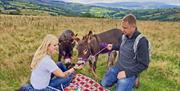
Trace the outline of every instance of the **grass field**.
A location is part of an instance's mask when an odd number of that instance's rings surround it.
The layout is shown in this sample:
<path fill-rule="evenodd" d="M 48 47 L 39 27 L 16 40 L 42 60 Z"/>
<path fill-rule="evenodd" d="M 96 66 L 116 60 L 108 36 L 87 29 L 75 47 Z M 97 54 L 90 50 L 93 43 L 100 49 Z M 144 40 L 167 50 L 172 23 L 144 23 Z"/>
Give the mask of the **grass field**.
<path fill-rule="evenodd" d="M 120 28 L 120 20 L 101 19 L 89 18 L 69 17 L 65 17 L 59 16 L 61 17 L 43 16 L 16 16 L 0 15 L 0 91 L 13 91 L 18 88 L 29 80 L 30 74 L 31 73 L 30 64 L 34 53 L 37 48 L 40 44 L 42 40 L 45 35 L 50 33 L 59 36 L 63 31 L 67 29 L 71 29 L 81 37 L 86 34 L 91 30 L 96 33 L 98 33 L 114 28 Z M 152 47 L 152 59 L 149 68 L 141 74 L 141 84 L 139 89 L 133 89 L 133 91 L 179 91 L 180 89 L 180 29 L 180 22 L 169 22 L 147 21 L 138 21 L 138 26 L 140 31 L 151 41 Z M 101 79 L 106 70 L 106 64 L 107 56 L 102 54 L 99 58 L 97 66 L 97 74 Z M 81 71 L 81 73 L 85 74 L 93 78 L 92 74 L 89 74 L 88 69 L 88 65 L 85 70 Z M 76 58 L 77 53 L 74 48 L 74 55 L 73 60 L 76 61 L 77 57 Z M 53 60 L 57 60 L 57 55 L 55 55 Z"/>

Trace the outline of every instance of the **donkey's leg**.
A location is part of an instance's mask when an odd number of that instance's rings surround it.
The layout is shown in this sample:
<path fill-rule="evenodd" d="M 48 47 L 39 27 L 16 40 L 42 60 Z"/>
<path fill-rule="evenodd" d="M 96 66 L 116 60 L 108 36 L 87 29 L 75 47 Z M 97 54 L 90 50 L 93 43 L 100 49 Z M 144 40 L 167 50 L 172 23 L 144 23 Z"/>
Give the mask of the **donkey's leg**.
<path fill-rule="evenodd" d="M 97 64 L 96 66 L 97 60 L 99 55 L 95 56 L 96 57 L 92 60 L 93 62 L 93 71 L 96 72 Z"/>
<path fill-rule="evenodd" d="M 94 72 L 96 72 L 96 65 L 97 61 L 96 59 L 93 63 L 93 67 L 92 67 Z"/>
<path fill-rule="evenodd" d="M 89 63 L 90 68 L 92 68 L 92 64 L 91 60 L 88 61 Z"/>
<path fill-rule="evenodd" d="M 90 69 L 94 71 L 95 73 L 94 68 L 95 70 L 94 62 L 97 60 L 96 57 L 92 56 L 90 56 L 88 61 L 89 63 Z"/>
<path fill-rule="evenodd" d="M 109 53 L 108 52 L 108 56 L 107 67 L 109 69 L 115 62 L 117 54 L 117 52 L 115 50 Z"/>
<path fill-rule="evenodd" d="M 100 80 L 101 79 L 97 76 L 96 71 L 96 65 L 98 57 L 98 55 L 96 56 L 95 57 L 92 61 L 93 65 L 92 63 L 92 68 L 91 69 L 94 76 L 96 80 Z"/>

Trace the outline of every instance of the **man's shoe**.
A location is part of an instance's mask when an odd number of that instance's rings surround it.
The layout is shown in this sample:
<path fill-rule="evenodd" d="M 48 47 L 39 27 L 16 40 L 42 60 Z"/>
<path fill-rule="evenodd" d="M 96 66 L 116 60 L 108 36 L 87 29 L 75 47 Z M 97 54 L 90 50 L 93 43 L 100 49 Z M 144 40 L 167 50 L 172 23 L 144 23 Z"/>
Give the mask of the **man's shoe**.
<path fill-rule="evenodd" d="M 135 88 L 139 88 L 140 83 L 139 79 L 140 80 L 138 76 L 135 80 L 134 85 Z"/>

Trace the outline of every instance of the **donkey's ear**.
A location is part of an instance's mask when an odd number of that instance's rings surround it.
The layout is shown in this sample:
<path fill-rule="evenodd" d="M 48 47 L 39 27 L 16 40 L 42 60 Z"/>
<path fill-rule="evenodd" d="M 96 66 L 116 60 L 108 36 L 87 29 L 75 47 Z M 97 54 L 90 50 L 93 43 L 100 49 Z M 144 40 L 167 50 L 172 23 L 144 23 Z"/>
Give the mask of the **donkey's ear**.
<path fill-rule="evenodd" d="M 85 40 L 86 38 L 86 36 L 83 36 L 82 40 Z"/>
<path fill-rule="evenodd" d="M 80 40 L 81 39 L 77 37 L 75 38 L 74 39 L 75 45 L 78 45 Z"/>
<path fill-rule="evenodd" d="M 81 41 L 80 40 L 80 38 L 76 37 L 73 39 L 77 42 Z"/>
<path fill-rule="evenodd" d="M 93 34 L 93 32 L 91 31 L 89 31 L 88 36 L 94 35 Z"/>
<path fill-rule="evenodd" d="M 91 31 L 89 31 L 88 38 L 88 40 L 92 40 L 91 39 L 93 35 L 93 32 Z"/>
<path fill-rule="evenodd" d="M 75 34 L 72 38 L 74 39 L 72 40 L 79 41 L 80 39 L 79 37 L 78 39 L 78 34 Z"/>

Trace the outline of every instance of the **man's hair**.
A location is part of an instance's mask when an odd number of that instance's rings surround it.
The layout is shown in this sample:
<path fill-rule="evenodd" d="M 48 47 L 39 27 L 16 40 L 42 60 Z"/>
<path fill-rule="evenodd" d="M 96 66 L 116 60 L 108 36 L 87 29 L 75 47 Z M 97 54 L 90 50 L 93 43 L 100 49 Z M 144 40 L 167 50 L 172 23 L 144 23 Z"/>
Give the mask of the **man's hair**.
<path fill-rule="evenodd" d="M 135 25 L 136 27 L 136 18 L 133 14 L 129 14 L 125 16 L 124 16 L 122 20 L 122 21 L 127 22 L 131 25 Z"/>

